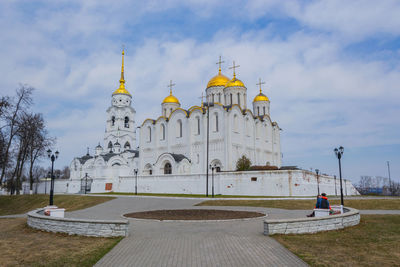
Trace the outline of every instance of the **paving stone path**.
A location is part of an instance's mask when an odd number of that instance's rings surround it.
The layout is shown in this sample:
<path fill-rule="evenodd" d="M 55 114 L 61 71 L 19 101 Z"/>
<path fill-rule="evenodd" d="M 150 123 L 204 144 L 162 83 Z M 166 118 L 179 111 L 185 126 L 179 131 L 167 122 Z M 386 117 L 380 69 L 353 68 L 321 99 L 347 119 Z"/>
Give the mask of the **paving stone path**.
<path fill-rule="evenodd" d="M 98 262 L 95 266 L 308 266 L 304 262 L 273 239 L 263 235 L 263 219 L 259 218 L 254 219 L 217 222 L 162 222 L 158 221 L 129 219 L 130 223 L 130 235 L 124 239 Z M 67 213 L 67 217 L 72 217 L 106 219 L 114 219 L 121 218 L 121 214 L 138 211 L 167 209 L 180 209 L 193 208 L 206 209 L 210 207 L 193 207 L 193 205 L 205 200 L 138 197 L 121 197 L 114 200 L 83 210 Z M 305 215 L 310 211 L 288 211 L 276 209 L 241 207 L 212 207 L 216 209 L 248 210 L 268 213 L 269 217 L 278 218 L 292 218 Z"/>

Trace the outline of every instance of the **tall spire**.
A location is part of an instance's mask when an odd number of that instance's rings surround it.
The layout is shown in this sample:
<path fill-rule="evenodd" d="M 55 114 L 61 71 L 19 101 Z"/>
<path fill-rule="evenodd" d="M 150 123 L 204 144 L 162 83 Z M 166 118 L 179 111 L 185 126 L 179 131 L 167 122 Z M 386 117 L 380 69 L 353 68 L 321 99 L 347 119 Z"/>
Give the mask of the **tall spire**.
<path fill-rule="evenodd" d="M 120 85 L 119 89 L 125 89 L 124 71 L 124 48 L 122 51 L 122 61 L 121 72 Z"/>
<path fill-rule="evenodd" d="M 125 88 L 124 70 L 124 49 L 123 47 L 122 54 L 122 60 L 121 73 L 121 77 L 119 81 L 120 83 L 119 88 L 112 94 L 125 94 L 130 95 L 130 94 Z"/>

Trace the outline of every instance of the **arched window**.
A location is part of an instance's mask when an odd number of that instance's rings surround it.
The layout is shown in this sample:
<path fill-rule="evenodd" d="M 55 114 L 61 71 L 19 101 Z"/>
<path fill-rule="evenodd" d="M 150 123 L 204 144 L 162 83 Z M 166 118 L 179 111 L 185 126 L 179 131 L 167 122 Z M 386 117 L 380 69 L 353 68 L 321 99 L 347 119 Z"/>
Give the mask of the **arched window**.
<path fill-rule="evenodd" d="M 265 109 L 265 105 L 263 108 L 263 115 L 265 115 L 266 114 Z"/>
<path fill-rule="evenodd" d="M 260 109 L 261 108 L 257 107 L 257 116 L 260 116 Z"/>
<path fill-rule="evenodd" d="M 198 117 L 196 117 L 197 123 L 197 135 L 200 135 L 200 118 Z"/>
<path fill-rule="evenodd" d="M 115 116 L 112 116 L 111 121 L 112 122 L 112 126 L 116 125 L 115 124 Z"/>
<path fill-rule="evenodd" d="M 109 149 L 112 149 L 113 146 L 111 141 L 109 141 L 108 146 Z"/>
<path fill-rule="evenodd" d="M 215 132 L 218 132 L 219 130 L 219 129 L 218 114 L 215 114 Z"/>
<path fill-rule="evenodd" d="M 237 93 L 237 102 L 240 107 L 240 93 Z"/>
<path fill-rule="evenodd" d="M 165 128 L 164 124 L 161 124 L 161 130 L 160 128 L 161 133 L 160 134 L 161 136 L 161 140 L 165 140 Z"/>
<path fill-rule="evenodd" d="M 214 103 L 214 94 L 212 94 L 212 103 Z"/>
<path fill-rule="evenodd" d="M 221 93 L 218 93 L 218 102 L 221 103 Z"/>
<path fill-rule="evenodd" d="M 151 142 L 151 127 L 150 126 L 146 128 L 148 128 L 148 142 Z"/>
<path fill-rule="evenodd" d="M 233 97 L 231 92 L 230 97 L 230 105 L 234 104 L 233 103 Z"/>
<path fill-rule="evenodd" d="M 177 124 L 178 128 L 177 126 L 177 137 L 180 137 L 178 138 L 182 137 L 182 122 L 183 121 L 179 120 L 177 122 L 178 126 Z"/>
<path fill-rule="evenodd" d="M 168 161 L 164 166 L 164 174 L 172 174 L 172 167 L 170 163 Z"/>
<path fill-rule="evenodd" d="M 127 141 L 124 146 L 124 149 L 130 149 L 131 147 L 128 141 Z"/>
<path fill-rule="evenodd" d="M 129 128 L 129 117 L 126 116 L 124 120 L 124 126 L 125 128 Z"/>

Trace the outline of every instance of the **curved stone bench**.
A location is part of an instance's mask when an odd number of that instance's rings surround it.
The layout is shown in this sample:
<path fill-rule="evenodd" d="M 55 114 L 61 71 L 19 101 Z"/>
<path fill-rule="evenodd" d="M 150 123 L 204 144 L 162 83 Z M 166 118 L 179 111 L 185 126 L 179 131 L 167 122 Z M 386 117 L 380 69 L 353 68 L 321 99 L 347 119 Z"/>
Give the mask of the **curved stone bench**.
<path fill-rule="evenodd" d="M 62 218 L 47 216 L 40 214 L 45 209 L 38 209 L 29 212 L 27 215 L 27 223 L 30 227 L 50 232 L 66 233 L 72 235 L 90 236 L 99 237 L 109 237 L 128 236 L 129 221 L 125 220 L 93 220 L 89 219 L 67 218 Z"/>
<path fill-rule="evenodd" d="M 322 231 L 341 229 L 359 224 L 360 220 L 360 215 L 358 210 L 352 208 L 344 208 L 344 214 L 332 215 L 320 217 L 307 217 L 299 219 L 291 219 L 269 220 L 268 219 L 264 221 L 264 235 L 285 234 L 293 234 L 314 233 Z"/>

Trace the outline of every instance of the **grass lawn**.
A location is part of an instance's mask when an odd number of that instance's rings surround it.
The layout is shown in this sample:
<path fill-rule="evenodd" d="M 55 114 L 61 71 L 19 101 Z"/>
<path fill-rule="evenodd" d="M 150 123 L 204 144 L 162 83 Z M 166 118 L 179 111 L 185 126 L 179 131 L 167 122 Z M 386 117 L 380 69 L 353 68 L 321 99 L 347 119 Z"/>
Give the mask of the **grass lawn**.
<path fill-rule="evenodd" d="M 0 219 L 0 236 L 1 266 L 92 266 L 119 242 L 123 238 L 102 238 L 74 236 L 66 234 L 59 234 L 43 232 L 38 230 L 32 229 L 27 226 L 25 218 L 17 218 L 13 219 Z"/>
<path fill-rule="evenodd" d="M 340 230 L 334 231 L 321 232 L 316 234 L 290 235 L 273 235 L 275 239 L 312 266 L 400 266 L 400 251 L 399 247 L 400 241 L 400 215 L 362 215 L 360 225 Z"/>
<path fill-rule="evenodd" d="M 259 207 L 276 208 L 298 210 L 311 210 L 315 205 L 316 200 L 211 200 L 196 204 L 199 206 L 244 206 Z M 373 209 L 392 210 L 400 210 L 400 198 L 392 198 L 390 199 L 348 199 L 344 200 L 344 205 L 350 207 L 362 210 L 367 209 L 375 210 Z M 331 205 L 340 205 L 340 199 L 329 200 Z"/>
<path fill-rule="evenodd" d="M 20 214 L 28 212 L 28 211 L 47 206 L 49 202 L 49 195 L 15 195 L 11 196 L 0 196 L 0 216 L 3 215 Z M 58 206 L 66 209 L 66 211 L 70 211 L 82 209 L 90 207 L 113 199 L 115 198 L 111 197 L 94 197 L 90 196 L 68 195 L 54 195 L 54 204 Z"/>

